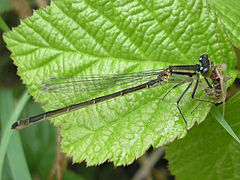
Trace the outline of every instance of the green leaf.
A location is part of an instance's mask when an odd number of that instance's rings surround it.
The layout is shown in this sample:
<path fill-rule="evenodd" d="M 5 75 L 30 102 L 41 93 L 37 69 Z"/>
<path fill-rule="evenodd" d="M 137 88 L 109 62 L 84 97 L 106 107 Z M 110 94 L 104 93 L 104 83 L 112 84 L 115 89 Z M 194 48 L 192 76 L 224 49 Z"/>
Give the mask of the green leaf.
<path fill-rule="evenodd" d="M 0 9 L 0 14 L 4 13 L 5 12 L 9 11 L 13 9 L 9 1 L 7 0 L 0 0 L 0 6 L 1 4 Z"/>
<path fill-rule="evenodd" d="M 205 1 L 191 1 L 185 2 L 161 0 L 150 1 L 130 0 L 116 1 L 98 0 L 76 0 L 62 1 L 58 0 L 52 3 L 48 8 L 35 11 L 33 17 L 24 19 L 19 27 L 4 35 L 4 39 L 12 53 L 12 57 L 18 68 L 18 73 L 28 87 L 30 93 L 37 101 L 42 103 L 45 110 L 51 110 L 87 100 L 121 90 L 123 87 L 109 89 L 99 92 L 63 93 L 51 94 L 40 92 L 38 88 L 44 80 L 54 77 L 72 77 L 101 74 L 120 74 L 161 68 L 165 68 L 169 65 L 186 64 L 196 64 L 200 55 L 207 52 L 216 64 L 222 64 L 224 61 L 221 54 L 223 52 L 227 65 L 227 73 L 235 77 L 234 68 L 236 64 L 236 57 L 230 43 L 224 37 L 223 30 L 220 25 L 218 19 Z M 63 115 L 51 120 L 55 125 L 60 126 L 62 139 L 61 148 L 68 156 L 72 156 L 74 162 L 86 161 L 88 165 L 92 165 L 102 163 L 108 159 L 116 165 L 129 164 L 144 153 L 151 146 L 158 147 L 186 135 L 185 124 L 175 105 L 187 84 L 173 90 L 162 103 L 160 97 L 169 89 L 170 85 L 144 90 Z M 197 111 L 191 112 L 199 103 L 192 100 L 190 90 L 185 96 L 180 105 L 188 123 L 188 127 L 192 127 L 195 122 L 202 122 L 210 109 L 210 106 L 200 106 Z M 197 97 L 207 99 L 200 87 Z"/>
<path fill-rule="evenodd" d="M 215 11 L 216 11 L 217 16 L 221 19 L 221 22 L 225 31 L 227 34 L 227 36 L 236 47 L 240 48 L 240 24 L 238 23 L 236 23 L 240 21 L 240 13 L 239 8 L 240 10 L 240 4 L 238 1 L 232 0 L 209 0 L 210 5 L 211 3 L 211 8 Z"/>
<path fill-rule="evenodd" d="M 170 166 L 170 170 L 172 174 L 176 175 L 177 179 L 182 179 L 186 180 L 191 179 L 205 180 L 226 179 L 231 179 L 236 180 L 240 175 L 240 171 L 238 170 L 240 166 L 240 146 L 238 142 L 228 134 L 224 128 L 218 123 L 213 115 L 210 113 L 205 122 L 201 124 L 201 127 L 196 125 L 192 128 L 187 137 L 183 139 L 169 145 L 166 151 L 166 156 L 169 161 Z M 239 110 L 240 102 L 240 93 L 239 93 L 230 100 L 226 105 L 225 119 L 227 120 L 231 127 L 238 136 L 240 136 Z"/>
<path fill-rule="evenodd" d="M 0 146 L 0 177 L 2 177 L 2 173 L 4 160 L 7 149 L 12 136 L 13 132 L 10 128 L 12 123 L 16 121 L 19 117 L 23 108 L 27 101 L 28 101 L 29 97 L 26 90 L 26 92 L 24 92 L 18 104 L 14 110 L 14 111 L 10 117 L 6 126 L 5 127 L 4 133 L 3 133 Z M 30 179 L 30 175 L 29 174 L 28 169 L 25 162 L 21 162 L 22 167 L 20 168 L 23 170 L 25 179 Z M 18 161 L 24 160 L 24 158 L 21 153 L 23 153 L 21 149 L 20 151 L 19 143 L 16 150 L 19 150 L 19 156 L 17 160 Z M 10 147 L 13 147 L 11 143 Z M 15 139 L 16 141 L 16 136 Z M 11 152 L 12 154 L 12 151 Z"/>
<path fill-rule="evenodd" d="M 5 32 L 6 31 L 11 30 L 9 28 L 2 18 L 1 16 L 0 18 L 0 29 Z"/>
<path fill-rule="evenodd" d="M 20 177 L 27 180 L 31 178 L 26 161 L 23 150 L 19 134 L 20 133 L 16 132 L 12 136 L 7 147 L 7 155 L 9 163 L 9 169 L 13 177 L 11 178 L 16 179 Z M 9 130 L 8 121 L 13 113 L 14 108 L 13 103 L 13 96 L 11 91 L 9 90 L 1 90 L 0 93 L 0 111 L 1 125 L 3 132 L 1 133 L 4 133 L 8 128 L 8 132 Z M 6 160 L 4 163 L 4 167 L 6 167 Z M 4 173 L 3 175 L 2 179 L 4 179 Z M 4 155 L 4 153 L 1 154 Z M 4 172 L 4 168 L 3 171 Z"/>
<path fill-rule="evenodd" d="M 40 179 L 48 179 L 50 172 L 51 171 L 56 157 L 57 143 L 57 134 L 56 129 L 51 126 L 49 122 L 44 122 L 29 128 L 23 129 L 21 132 L 21 136 L 24 149 L 25 153 L 27 154 L 26 158 L 30 168 L 32 174 L 38 175 Z M 34 104 L 33 102 L 29 102 L 25 107 L 22 113 L 21 118 L 32 116 L 36 114 L 37 114 L 44 112 L 40 109 L 39 104 Z M 41 161 L 39 161 L 39 157 L 41 157 Z"/>
<path fill-rule="evenodd" d="M 218 111 L 216 107 L 212 107 L 211 114 L 212 112 L 212 114 L 215 118 L 222 126 L 240 145 L 240 141 L 239 139 L 235 133 L 231 128 L 225 119 L 224 120 L 223 114 L 220 113 L 220 111 Z"/>

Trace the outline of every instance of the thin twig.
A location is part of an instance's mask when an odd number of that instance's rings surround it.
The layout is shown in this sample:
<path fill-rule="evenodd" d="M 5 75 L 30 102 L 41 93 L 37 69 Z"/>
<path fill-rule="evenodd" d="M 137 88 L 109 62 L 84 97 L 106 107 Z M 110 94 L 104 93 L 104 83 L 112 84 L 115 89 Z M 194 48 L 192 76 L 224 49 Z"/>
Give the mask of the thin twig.
<path fill-rule="evenodd" d="M 144 164 L 142 166 L 137 172 L 132 179 L 135 180 L 141 180 L 146 178 L 150 172 L 151 170 L 157 162 L 159 159 L 164 153 L 165 146 L 164 146 L 162 147 L 161 147 L 153 151 L 147 159 L 148 160 L 144 160 Z"/>
<path fill-rule="evenodd" d="M 66 168 L 67 164 L 67 159 L 65 158 L 65 154 L 61 152 L 60 151 L 60 144 L 61 140 L 60 131 L 60 127 L 58 127 L 58 131 L 57 146 L 57 153 L 56 157 L 55 162 L 51 171 L 49 177 L 50 180 L 55 179 L 53 178 L 55 173 L 57 173 L 57 178 L 58 180 L 62 180 L 63 169 L 64 170 Z"/>
<path fill-rule="evenodd" d="M 39 8 L 42 8 L 47 7 L 47 3 L 46 0 L 36 0 L 36 2 Z"/>
<path fill-rule="evenodd" d="M 16 13 L 22 18 L 30 17 L 31 16 L 33 11 L 32 12 L 32 8 L 31 8 L 26 0 L 9 0 L 9 1 L 11 4 Z"/>

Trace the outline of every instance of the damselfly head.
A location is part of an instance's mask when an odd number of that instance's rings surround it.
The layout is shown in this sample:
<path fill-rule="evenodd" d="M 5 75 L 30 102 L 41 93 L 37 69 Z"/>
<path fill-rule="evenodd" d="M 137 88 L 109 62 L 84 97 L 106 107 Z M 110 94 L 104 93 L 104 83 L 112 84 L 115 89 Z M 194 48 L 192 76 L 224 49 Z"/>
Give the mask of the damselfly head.
<path fill-rule="evenodd" d="M 213 66 L 214 66 L 213 62 L 211 62 L 207 54 L 204 54 L 200 56 L 199 61 L 201 64 L 200 69 L 199 67 L 199 71 L 200 71 L 202 75 L 207 75 L 210 69 L 210 72 Z"/>

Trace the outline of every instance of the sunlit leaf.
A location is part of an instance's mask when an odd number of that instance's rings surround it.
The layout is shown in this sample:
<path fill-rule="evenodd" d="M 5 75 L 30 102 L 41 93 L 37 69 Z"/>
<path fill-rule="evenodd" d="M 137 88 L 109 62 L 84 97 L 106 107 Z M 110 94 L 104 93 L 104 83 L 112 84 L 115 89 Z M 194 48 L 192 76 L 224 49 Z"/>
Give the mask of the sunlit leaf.
<path fill-rule="evenodd" d="M 233 69 L 236 63 L 236 58 L 230 42 L 224 37 L 222 29 L 217 18 L 205 1 L 190 1 L 186 2 L 161 0 L 152 1 L 126 0 L 121 1 L 93 0 L 74 0 L 62 1 L 58 0 L 52 3 L 48 8 L 35 11 L 33 16 L 22 21 L 20 26 L 5 35 L 4 39 L 12 53 L 12 57 L 18 68 L 18 73 L 21 77 L 36 101 L 43 103 L 45 110 L 50 110 L 48 104 L 54 104 L 56 108 L 80 102 L 121 90 L 122 87 L 110 89 L 95 93 L 90 92 L 53 94 L 40 92 L 38 88 L 43 81 L 52 77 L 74 77 L 88 75 L 139 72 L 137 71 L 165 68 L 169 65 L 188 64 L 196 64 L 200 55 L 207 52 L 216 64 L 222 64 L 224 61 L 221 54 L 222 51 L 228 66 L 226 72 L 233 76 Z M 52 119 L 53 124 L 61 127 L 62 142 L 60 147 L 68 156 L 72 156 L 74 162 L 86 161 L 88 165 L 92 165 L 102 163 L 108 159 L 116 165 L 129 164 L 144 153 L 151 145 L 157 147 L 182 137 L 186 136 L 185 124 L 175 104 L 187 84 L 172 91 L 163 102 L 159 99 L 171 85 L 144 90 L 95 105 Z M 202 122 L 211 108 L 207 105 L 201 105 L 196 112 L 190 113 L 199 103 L 191 99 L 190 92 L 185 95 L 180 105 L 190 127 L 196 122 Z M 200 87 L 197 97 L 206 98 Z"/>

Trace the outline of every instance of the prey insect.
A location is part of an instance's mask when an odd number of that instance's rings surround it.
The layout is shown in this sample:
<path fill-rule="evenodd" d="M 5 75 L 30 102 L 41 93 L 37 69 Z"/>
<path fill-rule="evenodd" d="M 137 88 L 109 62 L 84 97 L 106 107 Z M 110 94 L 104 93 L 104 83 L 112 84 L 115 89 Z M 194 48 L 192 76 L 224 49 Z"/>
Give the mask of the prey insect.
<path fill-rule="evenodd" d="M 80 91 L 84 90 L 86 91 L 100 89 L 100 90 L 110 86 L 116 85 L 120 85 L 126 83 L 133 83 L 137 81 L 145 82 L 134 86 L 111 94 L 99 97 L 83 102 L 55 110 L 46 112 L 42 114 L 35 116 L 22 120 L 17 121 L 12 125 L 12 129 L 18 130 L 29 126 L 36 123 L 79 109 L 98 103 L 131 93 L 140 90 L 159 86 L 170 83 L 176 84 L 170 88 L 166 93 L 163 98 L 163 99 L 174 89 L 184 84 L 189 83 L 185 89 L 180 96 L 177 101 L 177 107 L 184 121 L 187 130 L 187 122 L 179 105 L 180 102 L 186 93 L 195 82 L 191 97 L 195 100 L 203 102 L 207 102 L 215 104 L 215 102 L 203 99 L 196 98 L 195 96 L 199 83 L 199 79 L 202 75 L 206 83 L 207 88 L 205 88 L 205 91 L 209 96 L 214 97 L 219 99 L 221 97 L 222 87 L 221 79 L 220 75 L 219 70 L 209 58 L 207 54 L 202 54 L 199 59 L 200 64 L 192 65 L 183 65 L 169 66 L 165 69 L 161 69 L 155 70 L 136 73 L 123 74 L 117 75 L 108 75 L 96 77 L 89 78 L 83 77 L 78 80 L 72 82 L 65 79 L 58 81 L 58 79 L 53 79 L 46 83 L 43 83 L 41 91 L 52 92 L 62 92 L 72 90 L 76 90 Z M 89 84 L 83 88 L 79 86 Z"/>

